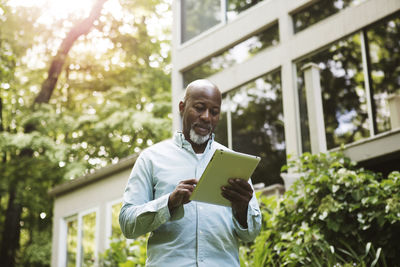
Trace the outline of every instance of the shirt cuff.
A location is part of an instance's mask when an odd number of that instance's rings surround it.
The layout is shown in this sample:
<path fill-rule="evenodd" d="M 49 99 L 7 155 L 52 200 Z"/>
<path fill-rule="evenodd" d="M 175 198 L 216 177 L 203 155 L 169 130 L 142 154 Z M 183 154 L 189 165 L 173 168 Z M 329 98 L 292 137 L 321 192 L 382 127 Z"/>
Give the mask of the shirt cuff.
<path fill-rule="evenodd" d="M 257 220 L 259 216 L 260 218 L 260 212 L 259 210 L 252 207 L 250 202 L 248 206 L 247 215 L 247 228 L 245 228 L 241 225 L 233 214 L 232 214 L 234 226 L 235 226 L 236 232 L 240 238 L 244 241 L 252 241 L 247 239 L 252 239 L 252 233 L 256 231 L 257 227 Z"/>
<path fill-rule="evenodd" d="M 155 201 L 155 210 L 157 211 L 155 219 L 157 225 L 159 225 L 163 224 L 169 220 L 170 220 L 171 216 L 168 208 L 168 204 L 169 194 L 162 196 Z"/>
<path fill-rule="evenodd" d="M 171 216 L 170 220 L 173 221 L 179 220 L 180 219 L 184 217 L 184 206 L 182 205 L 178 207 L 173 210 L 172 214 L 170 214 Z"/>
<path fill-rule="evenodd" d="M 183 205 L 180 206 L 174 209 L 172 213 L 171 214 L 168 207 L 168 203 L 170 194 L 167 194 L 157 199 L 157 206 L 156 210 L 158 210 L 157 214 L 156 219 L 159 224 L 163 224 L 169 220 L 173 221 L 178 220 L 184 217 L 184 209 Z"/>

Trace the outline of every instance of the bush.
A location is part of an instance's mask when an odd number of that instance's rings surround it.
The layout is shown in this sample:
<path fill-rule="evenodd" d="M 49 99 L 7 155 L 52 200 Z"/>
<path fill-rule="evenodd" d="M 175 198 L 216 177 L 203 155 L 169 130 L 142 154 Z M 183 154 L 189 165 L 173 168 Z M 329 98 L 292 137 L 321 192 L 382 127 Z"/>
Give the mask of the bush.
<path fill-rule="evenodd" d="M 122 238 L 119 240 L 111 242 L 110 248 L 100 255 L 99 266 L 104 267 L 135 267 L 145 266 L 146 258 L 146 251 L 147 239 L 148 235 L 142 236 L 132 241 L 127 241 L 126 239 Z"/>
<path fill-rule="evenodd" d="M 240 254 L 249 256 L 242 261 L 242 266 L 394 266 L 400 266 L 400 172 L 393 172 L 387 177 L 356 167 L 355 163 L 339 153 L 313 155 L 306 153 L 295 161 L 291 161 L 283 168 L 303 174 L 290 190 L 285 193 L 282 199 L 270 198 L 260 198 L 263 215 L 263 229 L 250 250 Z"/>

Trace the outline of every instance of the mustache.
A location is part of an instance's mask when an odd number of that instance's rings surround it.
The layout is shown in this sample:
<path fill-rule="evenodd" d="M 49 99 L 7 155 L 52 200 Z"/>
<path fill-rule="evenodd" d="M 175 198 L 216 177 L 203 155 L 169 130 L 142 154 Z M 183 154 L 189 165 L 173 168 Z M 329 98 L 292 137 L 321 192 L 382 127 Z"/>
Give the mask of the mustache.
<path fill-rule="evenodd" d="M 212 129 L 212 128 L 211 124 L 204 124 L 195 122 L 195 124 L 194 122 L 191 126 L 192 128 L 197 127 L 199 127 L 207 129 L 211 131 Z"/>

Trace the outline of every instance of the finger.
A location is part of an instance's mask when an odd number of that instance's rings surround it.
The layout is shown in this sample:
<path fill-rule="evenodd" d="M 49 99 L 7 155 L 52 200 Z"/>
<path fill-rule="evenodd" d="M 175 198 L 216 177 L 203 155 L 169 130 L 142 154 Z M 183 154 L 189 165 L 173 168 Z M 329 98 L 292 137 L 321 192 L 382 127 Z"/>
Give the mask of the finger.
<path fill-rule="evenodd" d="M 235 186 L 239 188 L 239 187 L 247 191 L 253 191 L 253 190 L 249 182 L 243 179 L 236 178 L 232 178 L 227 181 L 230 183 L 230 184 Z"/>
<path fill-rule="evenodd" d="M 178 190 L 185 189 L 191 191 L 189 192 L 193 192 L 193 191 L 195 187 L 194 185 L 190 184 L 179 184 L 177 187 Z"/>
<path fill-rule="evenodd" d="M 194 178 L 185 180 L 179 182 L 179 184 L 193 184 L 191 185 L 196 184 L 198 183 L 198 180 Z"/>
<path fill-rule="evenodd" d="M 180 197 L 184 197 L 188 195 L 190 196 L 192 192 L 192 190 L 188 188 L 178 188 L 176 191 L 176 192 Z"/>
<path fill-rule="evenodd" d="M 249 192 L 242 194 L 234 189 L 234 188 L 229 187 L 226 186 L 222 187 L 222 195 L 226 198 L 231 201 L 240 202 L 249 202 L 252 196 Z"/>
<path fill-rule="evenodd" d="M 247 201 L 244 199 L 237 196 L 229 195 L 228 193 L 224 192 L 222 192 L 222 196 L 226 199 L 232 203 L 232 208 L 234 204 L 235 206 L 240 205 L 238 206 L 248 205 L 249 201 Z"/>
<path fill-rule="evenodd" d="M 176 207 L 182 204 L 188 203 L 187 202 L 190 197 L 192 192 L 188 189 L 177 189 L 171 194 L 170 199 L 173 207 Z"/>
<path fill-rule="evenodd" d="M 186 190 L 182 192 L 181 199 L 181 204 L 186 204 L 190 202 L 190 197 L 192 193 L 192 191 L 188 190 Z"/>
<path fill-rule="evenodd" d="M 225 188 L 231 191 L 233 191 L 243 196 L 251 198 L 253 194 L 253 191 L 248 191 L 240 187 L 235 186 L 231 185 L 227 185 L 229 186 L 225 186 Z"/>
<path fill-rule="evenodd" d="M 244 184 L 241 182 L 233 180 L 229 180 L 229 185 L 225 186 L 231 190 L 233 190 L 243 195 L 248 195 L 252 196 L 253 194 L 253 190 L 249 184 L 247 182 Z M 249 186 L 244 186 L 247 185 Z"/>

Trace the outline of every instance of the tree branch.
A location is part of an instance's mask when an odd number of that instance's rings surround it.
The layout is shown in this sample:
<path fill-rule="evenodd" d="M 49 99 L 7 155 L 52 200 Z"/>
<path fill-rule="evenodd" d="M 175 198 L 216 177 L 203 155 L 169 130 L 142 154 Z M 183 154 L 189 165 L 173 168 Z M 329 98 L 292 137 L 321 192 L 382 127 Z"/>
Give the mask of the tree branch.
<path fill-rule="evenodd" d="M 108 0 L 98 0 L 93 6 L 89 16 L 74 26 L 69 32 L 61 44 L 58 50 L 56 55 L 53 59 L 50 65 L 47 78 L 42 84 L 40 93 L 37 96 L 34 101 L 34 104 L 39 103 L 48 103 L 50 99 L 62 70 L 62 68 L 70 50 L 74 43 L 81 35 L 85 35 L 90 32 L 91 28 L 93 25 L 94 21 L 98 19 L 101 13 L 104 3 Z"/>

